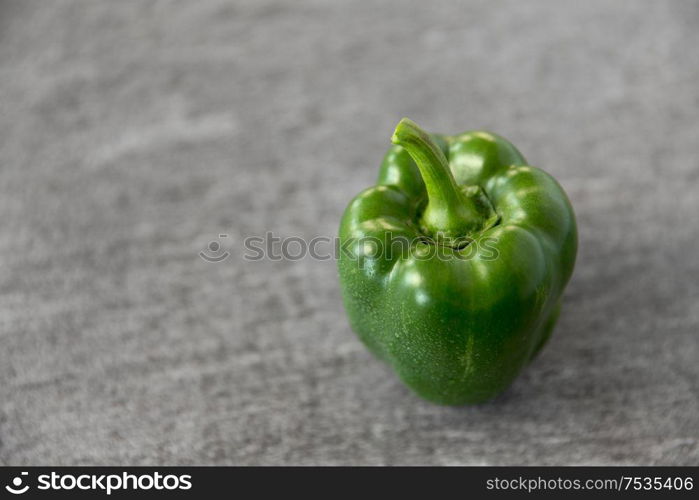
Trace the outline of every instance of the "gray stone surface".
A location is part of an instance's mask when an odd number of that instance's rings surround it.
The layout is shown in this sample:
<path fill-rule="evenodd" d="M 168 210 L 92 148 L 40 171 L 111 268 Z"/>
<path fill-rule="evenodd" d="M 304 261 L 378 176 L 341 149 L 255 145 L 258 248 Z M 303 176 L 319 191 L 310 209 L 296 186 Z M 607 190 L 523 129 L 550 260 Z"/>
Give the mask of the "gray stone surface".
<path fill-rule="evenodd" d="M 0 464 L 697 464 L 699 460 L 699 50 L 699 3 L 682 1 L 461 2 L 261 1 L 228 2 L 2 1 L 0 16 Z M 487 405 L 445 409 L 418 400 L 363 348 L 348 327 L 340 301 L 334 261 L 244 262 L 242 238 L 271 231 L 280 236 L 333 236 L 347 200 L 372 182 L 395 123 L 407 115 L 435 132 L 485 127 L 511 138 L 532 162 L 556 175 L 569 194 L 579 217 L 580 253 L 561 320 L 550 345 L 505 394 Z M 209 265 L 197 256 L 221 232 L 231 257 Z"/>

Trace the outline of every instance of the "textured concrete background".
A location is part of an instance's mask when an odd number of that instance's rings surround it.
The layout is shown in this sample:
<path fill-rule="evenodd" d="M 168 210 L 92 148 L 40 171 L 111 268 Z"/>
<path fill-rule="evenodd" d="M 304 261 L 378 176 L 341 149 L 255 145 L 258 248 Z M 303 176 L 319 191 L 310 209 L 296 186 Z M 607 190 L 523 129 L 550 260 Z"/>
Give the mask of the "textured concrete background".
<path fill-rule="evenodd" d="M 230 2 L 1 1 L 0 8 L 0 463 L 13 464 L 699 464 L 699 50 L 699 3 L 682 1 L 492 2 L 249 1 Z M 244 262 L 242 237 L 273 231 L 280 236 L 333 236 L 347 200 L 372 182 L 395 123 L 407 115 L 434 132 L 486 127 L 510 138 L 532 162 L 555 175 L 569 193 L 579 217 L 580 254 L 559 326 L 549 346 L 508 391 L 492 403 L 472 408 L 441 408 L 418 400 L 363 348 L 348 327 L 341 305 L 334 261 Z M 197 254 L 221 233 L 232 256 L 218 264 L 205 263 Z"/>

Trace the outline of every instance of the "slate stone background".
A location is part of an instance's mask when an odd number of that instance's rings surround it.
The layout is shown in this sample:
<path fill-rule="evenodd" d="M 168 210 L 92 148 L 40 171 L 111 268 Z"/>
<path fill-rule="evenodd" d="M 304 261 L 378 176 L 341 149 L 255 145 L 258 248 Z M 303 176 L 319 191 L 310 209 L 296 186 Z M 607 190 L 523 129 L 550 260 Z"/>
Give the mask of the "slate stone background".
<path fill-rule="evenodd" d="M 699 1 L 446 1 L 199 1 L 195 2 L 5 1 L 0 5 L 0 464 L 695 464 L 699 463 L 699 32 Z M 570 195 L 579 220 L 580 253 L 561 321 L 548 347 L 505 394 L 487 405 L 463 408 L 441 408 L 417 399 L 362 347 L 348 327 L 340 301 L 334 261 L 243 261 L 243 237 L 273 232 L 280 237 L 333 236 L 348 199 L 373 182 L 395 123 L 407 115 L 432 131 L 455 132 L 472 128 L 492 129 L 511 139 L 531 161 L 556 176 Z M 228 259 L 208 264 L 197 255 L 219 236 Z"/>

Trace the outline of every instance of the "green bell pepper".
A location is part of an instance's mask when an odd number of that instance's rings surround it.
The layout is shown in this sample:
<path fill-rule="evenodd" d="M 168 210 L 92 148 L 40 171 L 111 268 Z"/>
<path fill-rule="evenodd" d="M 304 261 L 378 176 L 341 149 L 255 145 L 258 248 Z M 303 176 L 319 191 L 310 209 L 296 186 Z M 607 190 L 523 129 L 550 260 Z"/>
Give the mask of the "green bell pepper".
<path fill-rule="evenodd" d="M 475 131 L 453 136 L 428 134 L 407 118 L 399 122 L 379 172 L 378 184 L 358 194 L 346 209 L 339 230 L 341 250 L 338 263 L 343 299 L 352 329 L 375 355 L 389 363 L 404 383 L 425 399 L 441 404 L 454 405 L 484 402 L 503 392 L 547 341 L 559 314 L 562 293 L 571 276 L 577 252 L 577 230 L 573 209 L 561 186 L 547 173 L 529 165 L 520 152 L 510 142 L 492 133 Z"/>

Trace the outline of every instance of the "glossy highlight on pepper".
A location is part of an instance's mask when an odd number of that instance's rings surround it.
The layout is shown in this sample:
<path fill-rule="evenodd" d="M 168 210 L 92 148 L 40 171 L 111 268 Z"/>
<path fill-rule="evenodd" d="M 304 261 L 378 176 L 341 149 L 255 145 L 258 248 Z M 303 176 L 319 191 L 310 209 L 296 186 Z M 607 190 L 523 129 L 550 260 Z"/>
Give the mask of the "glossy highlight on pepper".
<path fill-rule="evenodd" d="M 412 121 L 404 118 L 398 125 L 392 138 L 394 144 L 383 158 L 377 184 L 361 192 L 350 203 L 343 216 L 339 232 L 341 244 L 346 243 L 349 251 L 340 255 L 338 263 L 342 296 L 351 326 L 366 346 L 378 357 L 391 365 L 401 380 L 423 398 L 441 404 L 456 405 L 485 402 L 505 390 L 550 337 L 560 310 L 561 295 L 573 272 L 577 248 L 577 230 L 572 206 L 560 185 L 545 171 L 529 165 L 521 153 L 507 140 L 489 132 L 475 131 L 450 136 L 426 133 Z M 366 241 L 391 241 L 410 241 L 411 252 L 366 252 Z M 420 258 L 421 249 L 436 244 L 449 258 Z M 479 244 L 487 240 L 496 251 L 496 259 Z"/>

